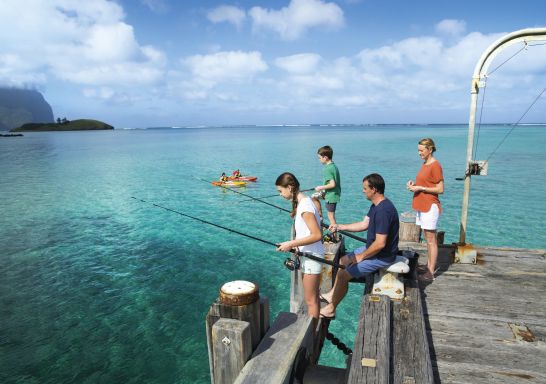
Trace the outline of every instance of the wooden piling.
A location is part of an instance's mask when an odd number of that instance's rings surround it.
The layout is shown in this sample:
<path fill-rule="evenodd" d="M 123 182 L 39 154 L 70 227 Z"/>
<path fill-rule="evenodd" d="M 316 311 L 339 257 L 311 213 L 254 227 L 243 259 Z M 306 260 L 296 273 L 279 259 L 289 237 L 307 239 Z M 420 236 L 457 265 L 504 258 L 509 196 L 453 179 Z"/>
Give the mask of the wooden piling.
<path fill-rule="evenodd" d="M 404 242 L 419 242 L 421 234 L 421 227 L 415 224 L 415 222 L 406 222 L 401 220 L 399 230 L 399 241 Z"/>
<path fill-rule="evenodd" d="M 248 360 L 252 352 L 250 326 L 248 322 L 238 320 L 221 318 L 212 326 L 213 374 L 215 384 L 229 384 L 233 383 Z"/>
<path fill-rule="evenodd" d="M 227 382 L 217 375 L 223 372 L 234 372 L 239 369 L 238 373 L 251 354 L 246 354 L 247 348 L 245 347 L 247 342 L 242 340 L 243 337 L 249 337 L 250 353 L 255 349 L 269 326 L 269 314 L 265 315 L 269 310 L 269 303 L 266 297 L 260 301 L 258 284 L 242 281 L 235 281 L 223 285 L 219 293 L 219 297 L 211 306 L 206 318 L 206 326 L 211 382 L 215 384 Z M 232 319 L 248 323 L 248 332 L 244 326 L 229 322 L 223 322 L 217 330 L 218 334 L 229 334 L 237 340 L 237 348 L 231 348 L 230 359 L 234 356 L 244 361 L 237 360 L 229 367 L 216 368 L 215 366 L 218 362 L 218 357 L 215 353 L 223 355 L 227 353 L 222 345 L 222 339 L 218 340 L 213 337 L 213 328 L 220 319 Z"/>

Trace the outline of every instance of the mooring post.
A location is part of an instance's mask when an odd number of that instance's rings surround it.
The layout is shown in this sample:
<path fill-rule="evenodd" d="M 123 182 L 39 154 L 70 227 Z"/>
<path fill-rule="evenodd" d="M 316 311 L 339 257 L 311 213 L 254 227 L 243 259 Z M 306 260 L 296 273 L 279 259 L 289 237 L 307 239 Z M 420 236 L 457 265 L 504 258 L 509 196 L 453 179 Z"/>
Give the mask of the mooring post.
<path fill-rule="evenodd" d="M 211 306 L 206 318 L 206 327 L 211 383 L 216 384 L 233 382 L 269 327 L 269 303 L 266 297 L 260 298 L 258 285 L 247 281 L 233 281 L 223 285 L 220 290 L 219 297 Z"/>
<path fill-rule="evenodd" d="M 421 227 L 416 224 L 416 217 L 414 212 L 405 212 L 400 215 L 399 237 L 399 241 L 406 242 L 420 242 L 421 232 Z"/>
<path fill-rule="evenodd" d="M 212 367 L 213 373 L 211 382 L 218 384 L 230 384 L 234 382 L 251 355 L 252 351 L 250 330 L 250 326 L 249 322 L 232 319 L 220 318 L 212 327 Z"/>

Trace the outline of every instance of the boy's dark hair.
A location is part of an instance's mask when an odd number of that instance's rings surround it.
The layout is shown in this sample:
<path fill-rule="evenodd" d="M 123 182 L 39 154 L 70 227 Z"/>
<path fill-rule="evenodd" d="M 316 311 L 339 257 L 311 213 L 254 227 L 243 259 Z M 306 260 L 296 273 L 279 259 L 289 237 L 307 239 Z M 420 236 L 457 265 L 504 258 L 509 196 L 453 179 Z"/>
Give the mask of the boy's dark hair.
<path fill-rule="evenodd" d="M 326 145 L 318 149 L 317 153 L 321 156 L 324 156 L 331 160 L 333 156 L 333 150 L 330 146 Z"/>
<path fill-rule="evenodd" d="M 375 189 L 378 193 L 383 194 L 384 194 L 385 188 L 385 184 L 384 180 L 381 175 L 377 174 L 378 173 L 374 173 L 368 175 L 364 177 L 363 182 L 368 181 L 368 184 L 370 188 Z"/>

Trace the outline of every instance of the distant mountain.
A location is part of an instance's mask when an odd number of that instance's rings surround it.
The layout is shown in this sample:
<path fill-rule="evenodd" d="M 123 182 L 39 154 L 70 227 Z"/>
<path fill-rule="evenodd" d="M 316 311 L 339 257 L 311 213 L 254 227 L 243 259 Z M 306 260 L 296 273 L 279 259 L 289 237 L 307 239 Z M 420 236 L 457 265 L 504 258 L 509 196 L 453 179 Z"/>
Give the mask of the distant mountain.
<path fill-rule="evenodd" d="M 10 88 L 0 88 L 0 130 L 9 130 L 13 128 L 18 127 L 26 123 L 50 123 L 54 122 L 54 118 L 51 106 L 49 105 L 40 92 L 33 90 Z"/>

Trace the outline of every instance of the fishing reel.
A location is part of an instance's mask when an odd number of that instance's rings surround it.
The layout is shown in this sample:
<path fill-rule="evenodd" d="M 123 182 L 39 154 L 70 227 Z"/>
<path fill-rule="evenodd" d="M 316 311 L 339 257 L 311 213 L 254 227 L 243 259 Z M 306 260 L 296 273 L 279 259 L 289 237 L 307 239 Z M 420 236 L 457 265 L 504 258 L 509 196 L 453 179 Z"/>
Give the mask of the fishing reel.
<path fill-rule="evenodd" d="M 328 233 L 323 236 L 323 242 L 326 243 L 337 243 L 339 242 L 339 238 L 337 234 L 335 233 Z"/>
<path fill-rule="evenodd" d="M 294 259 L 288 258 L 286 258 L 284 262 L 284 266 L 290 271 L 299 270 L 301 266 L 301 262 L 300 262 L 299 258 Z"/>

